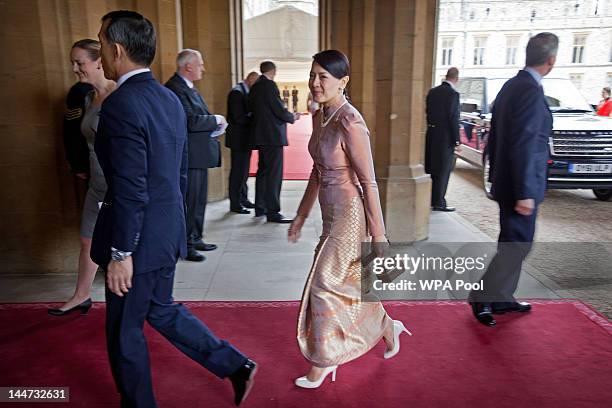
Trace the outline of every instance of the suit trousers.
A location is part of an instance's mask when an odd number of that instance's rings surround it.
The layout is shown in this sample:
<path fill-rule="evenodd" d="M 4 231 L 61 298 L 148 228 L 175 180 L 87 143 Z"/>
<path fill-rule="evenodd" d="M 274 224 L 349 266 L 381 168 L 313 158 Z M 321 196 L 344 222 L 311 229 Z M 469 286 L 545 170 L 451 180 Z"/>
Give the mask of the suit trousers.
<path fill-rule="evenodd" d="M 157 407 L 152 387 L 149 356 L 143 329 L 145 320 L 156 330 L 187 356 L 220 378 L 224 378 L 232 374 L 246 362 L 246 357 L 226 341 L 220 340 L 205 325 L 180 303 L 174 303 L 172 294 L 175 270 L 175 265 L 146 273 L 134 275 L 131 289 L 121 298 L 106 288 L 106 331 L 107 349 L 113 376 L 121 398 L 121 407 Z"/>
<path fill-rule="evenodd" d="M 262 146 L 258 147 L 259 153 L 258 170 L 256 176 L 256 197 L 255 199 L 256 213 L 262 214 L 266 213 L 268 217 L 272 217 L 280 212 L 280 195 L 282 186 L 283 166 L 283 146 Z"/>
<path fill-rule="evenodd" d="M 208 178 L 208 169 L 190 168 L 188 172 L 187 198 L 186 201 L 187 211 L 186 218 L 187 246 L 189 247 L 201 241 L 203 236 L 203 230 L 207 200 Z"/>
<path fill-rule="evenodd" d="M 251 150 L 243 151 L 232 149 L 231 152 L 231 168 L 229 178 L 229 189 L 230 209 L 232 210 L 239 209 L 247 203 L 248 203 L 248 191 L 247 182 L 249 174 L 251 155 Z"/>
<path fill-rule="evenodd" d="M 529 217 L 518 214 L 514 209 L 514 204 L 506 203 L 499 203 L 500 211 L 500 233 L 498 241 L 497 253 L 492 260 L 482 278 L 484 291 L 478 292 L 472 291 L 470 295 L 471 300 L 489 303 L 499 303 L 499 307 L 504 303 L 515 301 L 514 294 L 517 288 L 523 262 L 532 248 L 537 214 L 537 207 Z"/>
<path fill-rule="evenodd" d="M 450 175 L 453 167 L 454 157 L 454 147 L 444 147 L 440 146 L 435 148 L 441 150 L 440 161 L 432 170 L 430 175 L 432 180 L 431 205 L 433 207 L 446 207 L 447 204 L 445 198 Z"/>

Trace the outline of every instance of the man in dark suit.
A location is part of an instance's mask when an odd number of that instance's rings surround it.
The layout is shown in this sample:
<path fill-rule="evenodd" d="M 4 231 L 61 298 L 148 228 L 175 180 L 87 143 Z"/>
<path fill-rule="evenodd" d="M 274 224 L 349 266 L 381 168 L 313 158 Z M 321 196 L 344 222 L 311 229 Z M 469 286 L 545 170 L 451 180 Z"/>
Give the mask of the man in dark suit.
<path fill-rule="evenodd" d="M 290 113 L 281 101 L 279 90 L 274 80 L 276 73 L 276 65 L 270 61 L 265 61 L 259 65 L 262 74 L 252 87 L 249 97 L 249 106 L 253 116 L 252 134 L 254 147 L 258 149 L 259 154 L 258 169 L 256 177 L 256 188 L 255 217 L 266 215 L 268 222 L 283 223 L 290 223 L 292 220 L 286 218 L 280 214 L 280 194 L 282 186 L 283 160 L 283 148 L 288 145 L 287 138 L 287 123 L 292 123 L 299 118 L 299 113 Z"/>
<path fill-rule="evenodd" d="M 220 144 L 217 137 L 211 137 L 212 133 L 225 123 L 225 118 L 220 115 L 214 115 L 210 112 L 206 103 L 194 85 L 195 81 L 200 80 L 204 71 L 204 63 L 200 52 L 196 50 L 186 49 L 180 52 L 177 57 L 177 72 L 164 84 L 177 95 L 187 115 L 188 139 L 189 154 L 188 163 L 187 212 L 187 253 L 186 260 L 197 262 L 205 260 L 204 256 L 196 251 L 210 251 L 216 249 L 217 245 L 205 243 L 203 239 L 203 233 L 208 186 L 208 168 L 219 167 L 221 163 Z"/>
<path fill-rule="evenodd" d="M 538 205 L 543 201 L 547 179 L 547 161 L 549 157 L 548 140 L 551 134 L 553 119 L 546 101 L 541 83 L 542 78 L 550 72 L 555 64 L 558 47 L 558 37 L 550 33 L 540 33 L 529 40 L 526 52 L 526 67 L 513 78 L 506 82 L 497 96 L 493 107 L 491 128 L 487 149 L 490 160 L 490 178 L 493 198 L 498 202 L 500 210 L 500 232 L 497 252 L 483 277 L 483 290 L 470 293 L 470 299 L 474 316 L 483 324 L 494 327 L 495 323 L 492 313 L 527 312 L 532 308 L 528 303 L 518 301 L 513 297 L 519 281 L 522 263 L 532 247 Z"/>
<path fill-rule="evenodd" d="M 432 182 L 431 203 L 433 211 L 455 211 L 453 207 L 447 206 L 445 196 L 454 160 L 454 151 L 459 148 L 460 143 L 459 134 L 459 93 L 455 90 L 455 86 L 458 81 L 458 69 L 453 67 L 447 71 L 446 80 L 440 85 L 431 89 L 427 96 L 426 103 L 427 123 L 426 142 L 425 171 L 431 175 Z"/>
<path fill-rule="evenodd" d="M 252 147 L 251 134 L 251 115 L 248 105 L 248 95 L 250 89 L 260 75 L 255 72 L 250 72 L 244 80 L 232 88 L 228 95 L 227 110 L 227 118 L 228 124 L 225 142 L 227 147 L 231 149 L 231 168 L 229 178 L 229 189 L 230 211 L 240 214 L 250 214 L 249 208 L 254 208 L 254 204 L 248 200 L 248 191 L 247 182 L 249 174 Z"/>
<path fill-rule="evenodd" d="M 221 378 L 229 377 L 234 387 L 236 405 L 242 401 L 251 387 L 256 365 L 228 343 L 219 339 L 181 304 L 174 303 L 172 293 L 176 259 L 186 253 L 184 199 L 187 182 L 187 133 L 185 113 L 177 97 L 157 82 L 148 69 L 155 55 L 156 35 L 151 22 L 138 13 L 127 11 L 114 11 L 104 16 L 99 34 L 103 66 L 106 78 L 117 81 L 117 89 L 103 102 L 95 145 L 95 150 L 107 180 L 108 189 L 96 223 L 91 252 L 92 259 L 106 272 L 106 338 L 111 370 L 124 407 L 156 407 L 152 386 L 148 351 L 143 329 L 145 320 L 185 354 Z"/>

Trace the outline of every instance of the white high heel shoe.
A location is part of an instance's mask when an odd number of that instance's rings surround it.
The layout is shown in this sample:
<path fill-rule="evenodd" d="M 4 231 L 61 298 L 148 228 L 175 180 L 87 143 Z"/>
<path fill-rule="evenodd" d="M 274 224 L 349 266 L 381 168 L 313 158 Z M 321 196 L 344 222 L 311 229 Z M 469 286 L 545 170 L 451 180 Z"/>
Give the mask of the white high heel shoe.
<path fill-rule="evenodd" d="M 326 367 L 323 371 L 319 379 L 315 381 L 311 381 L 305 376 L 295 379 L 295 385 L 302 388 L 306 388 L 310 389 L 317 388 L 322 384 L 325 379 L 330 373 L 332 374 L 331 381 L 334 382 L 336 378 L 337 365 L 334 366 Z"/>
<path fill-rule="evenodd" d="M 411 336 L 413 336 L 411 332 L 407 330 L 402 322 L 398 320 L 393 320 L 393 349 L 384 351 L 384 358 L 389 359 L 395 356 L 399 352 L 400 348 L 400 343 L 399 338 L 402 332 L 405 332 Z"/>

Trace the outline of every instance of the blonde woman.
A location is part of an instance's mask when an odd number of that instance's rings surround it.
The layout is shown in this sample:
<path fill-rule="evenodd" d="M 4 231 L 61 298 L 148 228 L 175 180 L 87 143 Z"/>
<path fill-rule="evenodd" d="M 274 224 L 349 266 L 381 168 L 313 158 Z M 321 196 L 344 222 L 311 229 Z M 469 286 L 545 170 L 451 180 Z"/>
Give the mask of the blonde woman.
<path fill-rule="evenodd" d="M 107 188 L 103 173 L 98 162 L 94 149 L 94 142 L 101 105 L 104 100 L 116 87 L 115 82 L 106 79 L 102 68 L 99 42 L 91 39 L 85 39 L 76 42 L 73 46 L 70 53 L 73 72 L 78 76 L 80 82 L 91 84 L 94 88 L 87 96 L 85 100 L 85 112 L 81 124 L 81 131 L 87 141 L 89 149 L 90 175 L 89 187 L 86 196 L 81 220 L 80 237 L 81 246 L 79 258 L 77 282 L 73 296 L 58 309 L 48 309 L 49 314 L 57 316 L 63 316 L 77 310 L 86 315 L 93 304 L 90 297 L 92 284 L 98 266 L 90 259 L 91 240 L 99 209 L 98 203 L 102 202 Z"/>

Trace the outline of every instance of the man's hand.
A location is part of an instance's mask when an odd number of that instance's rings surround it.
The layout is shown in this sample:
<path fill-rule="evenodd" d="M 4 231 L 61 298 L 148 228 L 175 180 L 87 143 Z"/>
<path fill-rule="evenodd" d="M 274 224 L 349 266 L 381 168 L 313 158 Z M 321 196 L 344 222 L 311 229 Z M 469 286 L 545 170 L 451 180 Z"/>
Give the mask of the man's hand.
<path fill-rule="evenodd" d="M 530 198 L 528 199 L 517 200 L 514 210 L 521 215 L 526 216 L 528 216 L 532 214 L 535 208 L 535 200 Z"/>
<path fill-rule="evenodd" d="M 294 112 L 293 115 L 294 115 L 294 119 L 295 121 L 299 120 L 299 119 L 301 115 L 302 114 L 298 112 Z"/>
<path fill-rule="evenodd" d="M 85 180 L 89 179 L 88 178 L 88 174 L 86 173 L 75 173 L 75 176 L 80 179 Z"/>
<path fill-rule="evenodd" d="M 123 297 L 124 293 L 128 292 L 132 285 L 133 267 L 132 257 L 128 256 L 122 261 L 115 261 L 111 260 L 108 266 L 107 274 L 107 284 L 110 290 L 119 297 Z"/>
<path fill-rule="evenodd" d="M 461 144 L 457 144 L 459 145 L 455 145 L 454 151 L 457 153 L 461 152 L 462 151 Z"/>

